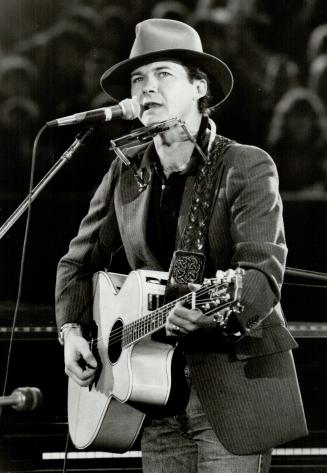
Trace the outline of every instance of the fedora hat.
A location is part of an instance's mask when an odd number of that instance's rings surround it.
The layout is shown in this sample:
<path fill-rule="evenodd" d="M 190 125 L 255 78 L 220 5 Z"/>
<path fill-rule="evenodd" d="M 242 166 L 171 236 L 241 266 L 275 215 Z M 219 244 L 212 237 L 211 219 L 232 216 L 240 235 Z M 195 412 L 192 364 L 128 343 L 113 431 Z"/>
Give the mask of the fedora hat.
<path fill-rule="evenodd" d="M 210 91 L 212 99 L 211 108 L 221 104 L 229 95 L 233 86 L 233 76 L 229 68 L 224 62 L 212 55 L 203 52 L 201 40 L 197 32 L 190 26 L 182 22 L 174 20 L 154 18 L 146 20 L 136 25 L 136 37 L 129 58 L 118 63 L 106 70 L 100 79 L 101 87 L 113 100 L 118 101 L 130 96 L 130 73 L 138 67 L 151 62 L 167 59 L 176 59 L 187 65 L 197 66 L 208 75 L 210 80 Z"/>

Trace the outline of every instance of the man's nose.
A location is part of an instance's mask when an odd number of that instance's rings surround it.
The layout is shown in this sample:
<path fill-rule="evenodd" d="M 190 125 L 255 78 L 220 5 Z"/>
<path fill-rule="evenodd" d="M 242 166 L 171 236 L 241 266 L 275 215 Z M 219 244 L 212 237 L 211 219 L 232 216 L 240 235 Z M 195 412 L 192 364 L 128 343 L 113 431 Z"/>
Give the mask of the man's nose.
<path fill-rule="evenodd" d="M 150 76 L 146 78 L 145 78 L 143 82 L 143 93 L 152 93 L 157 91 L 157 81 L 154 76 Z"/>

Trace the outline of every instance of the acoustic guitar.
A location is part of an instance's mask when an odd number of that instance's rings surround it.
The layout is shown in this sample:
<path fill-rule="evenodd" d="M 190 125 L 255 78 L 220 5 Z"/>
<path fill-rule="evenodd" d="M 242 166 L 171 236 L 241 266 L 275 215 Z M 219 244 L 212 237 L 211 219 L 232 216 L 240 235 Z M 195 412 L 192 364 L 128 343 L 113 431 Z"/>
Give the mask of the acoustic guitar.
<path fill-rule="evenodd" d="M 206 279 L 199 289 L 188 293 L 176 300 L 163 305 L 168 273 L 146 270 L 137 270 L 131 272 L 128 276 L 105 272 L 97 272 L 93 278 L 93 327 L 91 331 L 90 343 L 91 349 L 98 362 L 96 377 L 89 387 L 81 387 L 69 378 L 68 391 L 68 419 L 70 436 L 75 447 L 79 449 L 94 448 L 114 452 L 125 452 L 132 447 L 142 428 L 146 414 L 171 415 L 184 408 L 188 400 L 188 386 L 184 376 L 184 359 L 177 343 L 171 344 L 156 337 L 164 327 L 168 315 L 178 300 L 190 308 L 200 308 L 206 315 L 227 313 L 221 309 L 237 311 L 241 310 L 239 302 L 242 286 L 242 270 L 219 271 L 216 278 Z"/>

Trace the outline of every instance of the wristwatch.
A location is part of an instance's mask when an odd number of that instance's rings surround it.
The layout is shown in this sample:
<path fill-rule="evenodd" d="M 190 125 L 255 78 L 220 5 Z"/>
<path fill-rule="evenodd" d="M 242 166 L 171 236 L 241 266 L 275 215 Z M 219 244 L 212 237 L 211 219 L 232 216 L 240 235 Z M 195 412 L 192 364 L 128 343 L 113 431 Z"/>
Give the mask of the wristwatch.
<path fill-rule="evenodd" d="M 70 329 L 77 328 L 81 329 L 81 325 L 78 323 L 70 323 L 70 322 L 62 325 L 59 331 L 58 336 L 58 340 L 59 342 L 63 347 L 65 339 L 65 335 Z"/>

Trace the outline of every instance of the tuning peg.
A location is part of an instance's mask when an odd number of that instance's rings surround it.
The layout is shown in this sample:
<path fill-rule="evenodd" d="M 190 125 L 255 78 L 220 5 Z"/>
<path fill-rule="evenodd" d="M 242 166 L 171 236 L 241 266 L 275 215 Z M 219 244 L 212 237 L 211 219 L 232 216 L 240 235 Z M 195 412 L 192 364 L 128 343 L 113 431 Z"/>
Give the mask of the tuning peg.
<path fill-rule="evenodd" d="M 215 276 L 215 280 L 216 278 L 217 282 L 220 282 L 225 276 L 225 275 L 224 271 L 220 270 L 217 270 Z"/>

